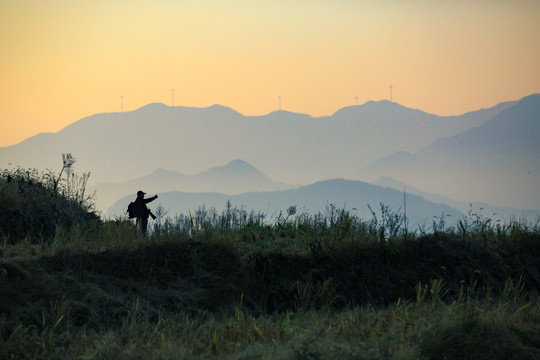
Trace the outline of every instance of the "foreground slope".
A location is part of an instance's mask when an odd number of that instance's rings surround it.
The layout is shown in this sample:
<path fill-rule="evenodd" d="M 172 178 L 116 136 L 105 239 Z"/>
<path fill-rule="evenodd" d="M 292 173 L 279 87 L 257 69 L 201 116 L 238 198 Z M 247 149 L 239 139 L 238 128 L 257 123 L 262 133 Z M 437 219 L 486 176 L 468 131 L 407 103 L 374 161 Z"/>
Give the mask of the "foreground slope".
<path fill-rule="evenodd" d="M 374 359 L 387 358 L 389 353 L 403 353 L 405 343 L 408 356 L 418 359 L 448 358 L 536 359 L 540 349 L 538 294 L 540 288 L 538 235 L 523 229 L 503 234 L 473 232 L 459 235 L 443 233 L 404 240 L 378 241 L 377 232 L 369 233 L 355 227 L 345 231 L 341 223 L 331 228 L 280 228 L 262 227 L 227 233 L 208 230 L 188 239 L 182 234 L 142 241 L 121 223 L 110 223 L 105 238 L 96 237 L 84 250 L 84 242 L 62 239 L 65 243 L 48 255 L 18 256 L 0 260 L 0 358 L 179 358 L 247 358 L 276 357 L 276 346 L 282 359 L 297 358 L 299 353 L 322 354 L 316 358 L 363 358 Z M 269 348 L 273 351 L 261 353 L 261 348 Z M 10 251 L 4 244 L 0 249 Z"/>

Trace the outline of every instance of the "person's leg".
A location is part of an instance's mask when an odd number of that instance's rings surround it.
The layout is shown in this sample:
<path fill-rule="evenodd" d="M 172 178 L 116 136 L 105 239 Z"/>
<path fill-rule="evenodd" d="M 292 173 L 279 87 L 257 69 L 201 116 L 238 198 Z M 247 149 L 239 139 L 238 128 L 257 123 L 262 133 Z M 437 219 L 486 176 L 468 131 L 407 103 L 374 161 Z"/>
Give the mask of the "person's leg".
<path fill-rule="evenodd" d="M 142 218 L 141 221 L 141 231 L 144 238 L 145 236 L 146 238 L 147 234 L 148 218 Z"/>

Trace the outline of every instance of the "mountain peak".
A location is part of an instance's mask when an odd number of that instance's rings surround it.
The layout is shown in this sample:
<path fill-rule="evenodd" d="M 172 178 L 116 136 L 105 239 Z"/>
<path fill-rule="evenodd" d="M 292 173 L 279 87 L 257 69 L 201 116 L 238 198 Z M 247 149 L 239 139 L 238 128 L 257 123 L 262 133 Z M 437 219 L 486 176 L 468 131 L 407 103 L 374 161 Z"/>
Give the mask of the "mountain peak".
<path fill-rule="evenodd" d="M 210 106 L 209 105 L 208 109 L 227 110 L 225 111 L 233 111 L 237 112 L 235 110 L 227 106 L 222 105 L 218 104 L 214 104 Z"/>
<path fill-rule="evenodd" d="M 245 173 L 249 172 L 255 174 L 261 174 L 257 169 L 247 162 L 240 159 L 236 159 L 231 161 L 225 165 L 209 169 L 204 173 L 236 173 L 241 172 Z"/>
<path fill-rule="evenodd" d="M 155 176 L 159 176 L 176 175 L 181 175 L 179 172 L 162 168 L 157 168 L 149 175 Z"/>
<path fill-rule="evenodd" d="M 162 103 L 156 102 L 154 103 L 150 103 L 140 107 L 136 110 L 147 110 L 162 109 L 167 107 L 168 106 Z"/>
<path fill-rule="evenodd" d="M 271 112 L 266 115 L 260 116 L 263 118 L 269 118 L 275 120 L 282 120 L 286 119 L 288 120 L 292 118 L 299 119 L 311 119 L 312 117 L 311 115 L 302 113 L 298 113 L 285 110 L 278 110 Z"/>
<path fill-rule="evenodd" d="M 421 114 L 425 116 L 432 115 L 422 111 L 404 106 L 396 102 L 392 102 L 388 100 L 382 100 L 378 101 L 368 101 L 361 105 L 347 106 L 335 112 L 332 116 L 335 116 L 339 118 L 354 116 L 361 117 L 374 117 L 387 116 L 399 112 L 401 116 L 405 113 L 416 115 Z"/>
<path fill-rule="evenodd" d="M 244 168 L 255 169 L 252 165 L 245 161 L 240 159 L 236 159 L 229 162 L 229 163 L 225 165 L 225 167 L 238 168 Z"/>
<path fill-rule="evenodd" d="M 242 116 L 239 112 L 229 107 L 217 104 L 215 104 L 205 108 L 201 108 L 207 110 L 211 115 L 218 116 L 224 116 L 224 115 L 236 117 L 238 116 Z"/>

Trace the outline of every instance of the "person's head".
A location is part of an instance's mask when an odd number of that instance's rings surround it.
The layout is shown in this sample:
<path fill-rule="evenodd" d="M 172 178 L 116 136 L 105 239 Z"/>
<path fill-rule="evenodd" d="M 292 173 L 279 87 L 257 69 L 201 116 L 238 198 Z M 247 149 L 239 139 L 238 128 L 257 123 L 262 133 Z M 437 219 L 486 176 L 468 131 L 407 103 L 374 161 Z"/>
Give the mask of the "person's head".
<path fill-rule="evenodd" d="M 144 198 L 144 196 L 146 193 L 140 190 L 137 192 L 137 197 L 142 198 Z"/>

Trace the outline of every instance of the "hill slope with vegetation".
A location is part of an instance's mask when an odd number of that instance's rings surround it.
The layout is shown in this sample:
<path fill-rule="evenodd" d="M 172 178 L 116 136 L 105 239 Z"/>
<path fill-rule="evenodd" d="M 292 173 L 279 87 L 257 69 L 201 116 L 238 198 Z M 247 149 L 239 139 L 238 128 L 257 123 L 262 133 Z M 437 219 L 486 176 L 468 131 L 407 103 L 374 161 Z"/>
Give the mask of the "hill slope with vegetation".
<path fill-rule="evenodd" d="M 540 307 L 537 295 L 540 288 L 540 230 L 537 225 L 517 223 L 499 224 L 476 213 L 461 220 L 455 228 L 446 226 L 443 218 L 434 223 L 429 233 L 412 233 L 401 227 L 399 214 L 388 212 L 382 217 L 361 220 L 340 209 L 314 215 L 295 215 L 293 211 L 270 224 L 263 217 L 234 208 L 220 213 L 205 212 L 156 222 L 150 239 L 142 238 L 134 224 L 125 218 L 97 222 L 85 206 L 81 208 L 82 215 L 70 225 L 57 225 L 52 236 L 9 236 L 3 224 L 0 251 L 0 358 L 168 358 L 379 359 L 383 358 L 406 359 L 536 359 L 540 354 Z M 5 191 L 12 183 L 2 182 L 0 194 L 25 194 Z M 57 198 L 71 199 L 57 190 Z M 51 213 L 58 217 L 59 208 Z"/>

